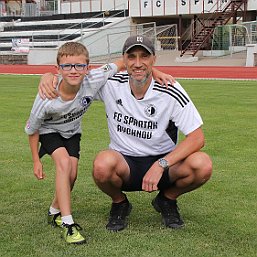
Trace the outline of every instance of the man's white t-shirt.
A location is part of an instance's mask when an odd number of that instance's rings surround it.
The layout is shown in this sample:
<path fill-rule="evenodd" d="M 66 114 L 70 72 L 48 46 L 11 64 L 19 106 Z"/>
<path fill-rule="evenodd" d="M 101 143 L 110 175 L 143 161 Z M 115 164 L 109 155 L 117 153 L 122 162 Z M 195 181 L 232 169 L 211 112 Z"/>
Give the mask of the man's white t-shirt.
<path fill-rule="evenodd" d="M 178 130 L 187 135 L 201 126 L 203 122 L 196 108 L 186 92 L 177 81 L 174 85 L 167 88 L 162 86 L 153 79 L 143 99 L 137 100 L 132 93 L 129 84 L 129 77 L 127 73 L 118 73 L 107 81 L 104 87 L 102 87 L 98 93 L 100 97 L 104 102 L 106 111 L 110 137 L 110 149 L 118 151 L 125 155 L 134 156 L 153 156 L 170 152 L 175 148 L 178 141 Z"/>

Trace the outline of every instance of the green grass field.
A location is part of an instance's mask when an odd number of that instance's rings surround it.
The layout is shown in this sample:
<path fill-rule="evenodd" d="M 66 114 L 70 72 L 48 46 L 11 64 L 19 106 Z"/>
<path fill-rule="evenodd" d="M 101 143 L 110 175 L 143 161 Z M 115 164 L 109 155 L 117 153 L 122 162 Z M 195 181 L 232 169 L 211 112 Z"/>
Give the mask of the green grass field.
<path fill-rule="evenodd" d="M 179 80 L 191 97 L 203 117 L 206 145 L 204 149 L 213 159 L 214 169 L 212 179 L 200 189 L 180 197 L 179 202 L 180 210 L 186 225 L 183 230 L 173 230 L 162 228 L 160 215 L 154 211 L 151 205 L 151 200 L 157 194 L 140 192 L 127 193 L 133 207 L 129 222 L 129 228 L 119 233 L 113 233 L 106 231 L 105 227 L 111 203 L 109 198 L 99 191 L 94 184 L 91 174 L 93 158 L 98 151 L 108 147 L 108 131 L 106 126 L 104 108 L 102 102 L 95 102 L 84 117 L 81 160 L 79 167 L 79 175 L 72 197 L 74 218 L 83 228 L 89 242 L 85 245 L 67 245 L 60 238 L 60 230 L 46 226 L 46 214 L 54 192 L 54 169 L 51 159 L 47 156 L 42 159 L 47 176 L 45 180 L 39 182 L 34 178 L 28 140 L 23 130 L 37 91 L 39 76 L 18 76 L 0 75 L 0 109 L 1 115 L 0 132 L 0 185 L 1 191 L 0 232 L 0 256 L 9 257 L 87 256 L 150 257 L 183 257 L 234 257 L 238 256 L 257 257 L 257 177 L 256 173 L 257 117 L 257 81 L 193 80 Z"/>

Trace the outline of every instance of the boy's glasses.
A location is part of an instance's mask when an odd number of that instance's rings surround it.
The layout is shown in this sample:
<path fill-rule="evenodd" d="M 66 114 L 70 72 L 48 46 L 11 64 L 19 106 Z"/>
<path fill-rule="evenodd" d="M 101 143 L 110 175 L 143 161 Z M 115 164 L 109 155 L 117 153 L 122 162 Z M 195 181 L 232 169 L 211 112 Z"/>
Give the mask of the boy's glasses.
<path fill-rule="evenodd" d="M 85 64 L 62 64 L 58 65 L 60 66 L 62 70 L 66 71 L 70 71 L 72 68 L 76 68 L 74 69 L 78 71 L 82 71 L 89 65 Z"/>

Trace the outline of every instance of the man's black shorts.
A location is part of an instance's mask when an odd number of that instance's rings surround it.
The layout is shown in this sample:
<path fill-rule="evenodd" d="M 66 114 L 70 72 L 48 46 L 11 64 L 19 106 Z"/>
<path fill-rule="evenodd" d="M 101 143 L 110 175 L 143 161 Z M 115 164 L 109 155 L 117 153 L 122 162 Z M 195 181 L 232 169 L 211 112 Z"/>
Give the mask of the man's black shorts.
<path fill-rule="evenodd" d="M 40 158 L 47 154 L 51 155 L 55 150 L 61 147 L 65 147 L 70 156 L 71 156 L 75 157 L 79 159 L 80 155 L 80 146 L 81 134 L 76 134 L 69 138 L 68 139 L 63 137 L 58 133 L 50 133 L 48 134 L 44 134 L 39 136 L 39 141 L 41 145 L 39 152 L 39 156 Z"/>
<path fill-rule="evenodd" d="M 128 182 L 124 182 L 121 189 L 124 191 L 142 191 L 142 184 L 143 178 L 145 174 L 153 164 L 156 161 L 160 158 L 166 155 L 167 154 L 164 154 L 156 156 L 140 157 L 135 157 L 123 155 L 123 156 L 128 164 L 130 169 L 130 177 Z M 169 177 L 168 170 L 165 170 L 158 184 L 158 188 L 159 190 L 163 190 L 168 188 L 172 186 L 172 184 L 170 181 Z"/>

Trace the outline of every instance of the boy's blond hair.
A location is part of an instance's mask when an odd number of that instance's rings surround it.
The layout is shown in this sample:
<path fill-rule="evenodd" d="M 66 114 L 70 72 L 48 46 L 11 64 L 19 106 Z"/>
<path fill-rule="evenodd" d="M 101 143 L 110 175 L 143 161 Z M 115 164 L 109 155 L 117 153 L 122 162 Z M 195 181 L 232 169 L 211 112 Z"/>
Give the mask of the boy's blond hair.
<path fill-rule="evenodd" d="M 76 42 L 67 42 L 61 46 L 58 51 L 57 56 L 57 63 L 59 66 L 60 62 L 60 58 L 64 56 L 73 56 L 84 55 L 86 58 L 87 65 L 89 62 L 89 53 L 85 46 L 83 44 Z"/>

